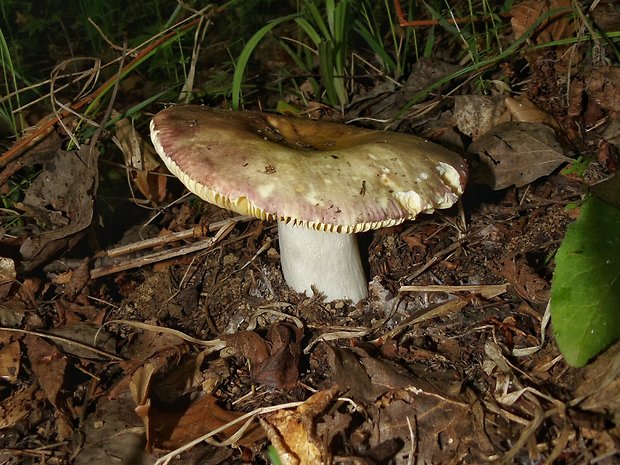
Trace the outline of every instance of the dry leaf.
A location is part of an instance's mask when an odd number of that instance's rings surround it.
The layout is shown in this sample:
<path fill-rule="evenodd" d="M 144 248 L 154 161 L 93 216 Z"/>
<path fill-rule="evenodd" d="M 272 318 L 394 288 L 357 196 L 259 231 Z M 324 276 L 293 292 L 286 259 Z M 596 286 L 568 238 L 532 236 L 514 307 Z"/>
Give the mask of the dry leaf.
<path fill-rule="evenodd" d="M 160 160 L 151 144 L 145 142 L 141 135 L 137 132 L 128 118 L 123 118 L 115 123 L 116 131 L 113 140 L 125 156 L 126 165 L 130 168 L 130 173 L 133 181 L 138 189 L 147 200 L 157 203 L 162 201 L 166 192 L 166 176 L 163 175 L 163 171 Z"/>
<path fill-rule="evenodd" d="M 497 274 L 506 279 L 513 287 L 518 294 L 524 299 L 530 302 L 542 304 L 547 302 L 549 298 L 549 283 L 533 271 L 527 263 L 525 259 L 512 256 L 506 258 L 495 266 Z"/>
<path fill-rule="evenodd" d="M 571 5 L 571 0 L 525 0 L 513 6 L 510 12 L 511 17 L 511 23 L 515 38 L 519 38 L 529 30 L 541 16 L 552 10 L 562 10 L 561 12 L 550 16 L 540 23 L 529 39 L 533 44 L 542 44 L 572 36 L 575 32 L 575 22 L 570 19 Z M 556 47 L 555 53 L 558 59 L 554 66 L 564 71 L 568 66 L 576 64 L 580 59 L 580 55 L 567 52 L 569 46 Z M 532 63 L 545 52 L 540 50 L 529 50 L 526 54 L 527 60 Z"/>
<path fill-rule="evenodd" d="M 4 301 L 8 295 L 12 286 L 15 281 L 16 277 L 16 272 L 14 260 L 10 258 L 4 257 L 0 257 L 0 301 Z"/>
<path fill-rule="evenodd" d="M 52 405 L 59 410 L 64 410 L 66 406 L 64 397 L 60 392 L 63 385 L 67 363 L 66 357 L 53 345 L 49 343 L 42 338 L 37 336 L 27 335 L 24 339 L 27 350 L 28 357 L 32 370 L 36 377 L 39 385 Z"/>
<path fill-rule="evenodd" d="M 11 384 L 16 382 L 20 367 L 20 360 L 21 352 L 19 342 L 14 341 L 0 348 L 0 379 Z"/>
<path fill-rule="evenodd" d="M 81 358 L 97 360 L 109 360 L 106 356 L 98 354 L 85 348 L 72 344 L 68 341 L 76 341 L 105 351 L 114 355 L 116 348 L 116 342 L 110 333 L 104 330 L 98 325 L 88 322 L 79 322 L 74 324 L 51 329 L 48 333 L 65 338 L 68 342 L 57 341 L 57 346 L 65 353 L 74 355 Z"/>
<path fill-rule="evenodd" d="M 500 122 L 505 110 L 503 99 L 501 96 L 493 97 L 489 97 L 478 95 L 464 95 L 455 97 L 454 113 L 452 119 L 460 131 L 464 134 L 470 136 L 474 141 Z"/>
<path fill-rule="evenodd" d="M 545 112 L 528 99 L 524 97 L 506 97 L 504 101 L 506 108 L 510 111 L 513 121 L 531 123 L 543 123 L 548 125 L 557 130 L 561 130 L 561 128 L 553 116 Z"/>
<path fill-rule="evenodd" d="M 34 412 L 38 411 L 40 404 L 44 398 L 44 394 L 36 385 L 32 384 L 15 392 L 0 403 L 0 430 L 7 428 L 11 428 Z"/>
<path fill-rule="evenodd" d="M 296 383 L 298 376 L 298 363 L 300 351 L 300 341 L 302 333 L 301 329 L 284 323 L 276 323 L 269 328 L 266 340 L 253 332 L 246 331 L 228 335 L 223 335 L 219 338 L 224 340 L 228 346 L 234 348 L 250 361 L 250 373 L 253 380 L 264 385 L 282 388 L 290 387 Z"/>
<path fill-rule="evenodd" d="M 182 446 L 193 440 L 221 427 L 243 415 L 242 413 L 228 411 L 218 406 L 215 397 L 210 395 L 205 396 L 190 403 L 182 399 L 173 404 L 151 403 L 148 420 L 149 430 L 149 444 L 156 450 L 172 450 Z M 264 434 L 257 424 L 248 426 L 243 435 L 235 444 L 249 446 L 263 438 Z M 228 439 L 236 433 L 243 425 L 243 421 L 226 428 L 218 437 L 222 439 Z"/>
<path fill-rule="evenodd" d="M 400 465 L 410 463 L 412 452 L 417 459 L 417 463 L 458 463 L 475 449 L 487 452 L 493 451 L 493 447 L 480 431 L 476 430 L 470 404 L 462 398 L 460 382 L 451 374 L 438 377 L 425 368 L 424 373 L 416 374 L 396 364 L 371 356 L 359 347 L 351 351 L 344 349 L 334 349 L 342 363 L 329 362 L 335 379 L 348 381 L 349 391 L 345 396 L 353 396 L 357 403 L 365 406 L 363 421 L 355 417 L 350 423 L 355 426 L 335 432 L 329 417 L 324 418 L 323 437 L 341 436 L 330 443 L 346 443 L 350 450 L 363 451 L 361 455 L 365 463 L 392 463 Z M 347 420 L 335 416 L 334 425 L 338 425 Z M 371 393 L 364 402 L 360 397 L 359 392 Z"/>
<path fill-rule="evenodd" d="M 616 425 L 620 419 L 620 396 L 617 395 L 620 390 L 620 342 L 616 342 L 599 356 L 579 373 L 579 377 L 576 388 L 576 396 L 586 398 L 578 405 L 583 409 L 601 413 L 611 413 L 615 418 Z"/>
<path fill-rule="evenodd" d="M 145 451 L 145 434 L 139 417 L 134 413 L 132 400 L 126 395 L 122 398 L 110 400 L 102 397 L 97 403 L 96 410 L 87 417 L 80 431 L 83 442 L 72 465 L 89 465 L 113 463 L 117 465 L 151 465 L 155 462 L 155 458 L 148 456 Z"/>
<path fill-rule="evenodd" d="M 586 81 L 587 91 L 589 97 L 595 100 L 598 105 L 605 110 L 617 113 L 620 113 L 620 67 L 612 66 L 605 66 L 595 70 L 588 74 Z"/>
<path fill-rule="evenodd" d="M 515 37 L 518 38 L 528 31 L 543 14 L 555 9 L 570 8 L 571 4 L 570 0 L 525 0 L 513 6 L 510 12 L 511 17 L 511 23 Z M 534 35 L 534 42 L 540 44 L 564 38 L 574 33 L 574 25 L 567 15 L 568 11 L 553 15 L 542 22 L 538 27 Z"/>
<path fill-rule="evenodd" d="M 358 357 L 349 350 L 342 349 L 328 344 L 323 345 L 327 350 L 329 364 L 333 379 L 335 384 L 339 385 L 347 395 L 357 401 L 368 403 L 372 403 L 386 391 L 386 387 L 374 384 Z"/>
<path fill-rule="evenodd" d="M 569 160 L 564 154 L 561 146 L 553 129 L 540 123 L 504 123 L 497 126 L 473 143 L 468 147 L 468 154 L 474 158 L 472 173 L 473 181 L 486 184 L 497 191 L 513 185 L 519 187 L 532 182 L 539 178 L 547 175 Z"/>
<path fill-rule="evenodd" d="M 608 32 L 616 31 L 620 30 L 620 6 L 617 0 L 601 0 L 600 2 L 596 2 L 596 7 L 591 12 L 592 17 L 596 25 L 603 31 Z"/>
<path fill-rule="evenodd" d="M 331 463 L 331 457 L 325 442 L 318 437 L 316 431 L 316 419 L 331 403 L 339 389 L 335 387 L 328 390 L 317 392 L 294 410 L 280 410 L 261 419 L 261 423 L 267 434 L 268 438 L 278 453 L 282 465 L 326 465 Z"/>
<path fill-rule="evenodd" d="M 59 150 L 51 161 L 45 163 L 44 168 L 28 189 L 23 202 L 23 208 L 49 227 L 43 233 L 31 236 L 23 242 L 20 251 L 24 259 L 24 265 L 27 272 L 60 252 L 72 248 L 78 241 L 87 227 L 91 224 L 93 212 L 93 196 L 97 189 L 98 179 L 98 170 L 97 165 L 99 154 L 96 149 L 92 149 L 87 145 L 83 145 L 78 152 L 67 152 Z"/>

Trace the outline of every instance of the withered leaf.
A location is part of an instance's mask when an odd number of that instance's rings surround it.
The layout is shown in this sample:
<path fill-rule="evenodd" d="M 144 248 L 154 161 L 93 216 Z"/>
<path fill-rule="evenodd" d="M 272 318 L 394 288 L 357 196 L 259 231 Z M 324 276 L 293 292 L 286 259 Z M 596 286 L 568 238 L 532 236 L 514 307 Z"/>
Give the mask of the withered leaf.
<path fill-rule="evenodd" d="M 617 394 L 620 390 L 620 342 L 616 342 L 599 356 L 590 364 L 583 369 L 578 375 L 576 390 L 576 397 L 584 397 L 584 401 L 580 403 L 580 408 L 587 410 L 598 412 L 609 412 L 614 416 L 616 424 L 620 419 L 620 396 Z"/>
<path fill-rule="evenodd" d="M 44 394 L 34 383 L 15 392 L 0 403 L 0 430 L 12 427 L 26 418 L 33 412 L 37 411 L 40 406 L 38 404 L 44 400 Z"/>
<path fill-rule="evenodd" d="M 131 122 L 128 118 L 123 118 L 115 123 L 116 130 L 114 140 L 125 156 L 126 164 L 130 169 L 131 176 L 137 188 L 147 199 L 156 203 L 161 201 L 165 195 L 167 177 L 163 175 L 162 163 L 151 144 L 146 142 L 142 136 L 135 129 Z"/>
<path fill-rule="evenodd" d="M 111 354 L 115 353 L 116 342 L 111 334 L 104 330 L 98 325 L 86 321 L 51 329 L 49 333 L 67 339 L 67 342 L 61 341 L 57 342 L 58 346 L 66 353 L 82 358 L 103 360 L 108 358 L 87 349 L 71 343 L 70 341 L 74 341 L 98 348 Z"/>
<path fill-rule="evenodd" d="M 500 97 L 490 97 L 479 95 L 463 95 L 455 97 L 454 109 L 452 119 L 460 131 L 465 134 L 476 140 L 485 133 L 501 121 L 502 116 L 506 110 L 504 103 L 504 99 Z"/>
<path fill-rule="evenodd" d="M 594 70 L 589 73 L 586 79 L 587 91 L 588 95 L 600 105 L 600 107 L 608 111 L 617 113 L 620 112 L 620 67 L 607 65 Z"/>
<path fill-rule="evenodd" d="M 357 426 L 344 432 L 332 432 L 329 418 L 325 417 L 323 431 L 325 436 L 341 435 L 340 441 L 347 443 L 352 450 L 364 451 L 363 457 L 371 463 L 385 463 L 406 464 L 411 459 L 410 455 L 414 447 L 418 463 L 458 463 L 475 450 L 489 452 L 493 451 L 493 447 L 475 427 L 469 402 L 461 392 L 461 384 L 456 377 L 423 372 L 416 373 L 398 365 L 372 356 L 358 347 L 353 350 L 337 349 L 341 359 L 349 360 L 348 365 L 331 363 L 334 378 L 339 380 L 350 377 L 349 386 L 361 382 L 366 386 L 364 390 L 380 396 L 356 401 L 364 406 L 364 421 L 351 421 Z M 357 360 L 357 368 L 352 371 L 353 360 Z M 344 375 L 336 373 L 346 367 Z M 366 377 L 359 374 L 360 369 L 366 372 Z M 417 442 L 412 444 L 412 431 Z M 351 388 L 347 397 L 356 392 Z"/>
<path fill-rule="evenodd" d="M 330 404 L 338 392 L 338 387 L 333 387 L 327 390 L 317 392 L 294 410 L 281 410 L 267 416 L 260 421 L 266 431 L 269 439 L 278 452 L 282 465 L 326 465 L 331 463 L 330 453 L 325 443 L 316 435 L 316 419 Z"/>
<path fill-rule="evenodd" d="M 21 352 L 19 342 L 13 341 L 0 348 L 0 379 L 13 384 L 17 379 L 18 374 L 20 370 L 20 358 Z"/>
<path fill-rule="evenodd" d="M 20 250 L 27 271 L 45 262 L 53 256 L 75 245 L 92 221 L 94 197 L 98 182 L 97 163 L 99 152 L 84 144 L 78 152 L 58 151 L 53 160 L 45 163 L 45 168 L 33 182 L 27 191 L 23 203 L 24 208 L 50 227 L 45 231 L 30 237 L 24 241 Z"/>
<path fill-rule="evenodd" d="M 264 385 L 282 388 L 290 387 L 296 383 L 298 376 L 298 364 L 300 352 L 300 341 L 302 333 L 301 329 L 285 323 L 280 322 L 270 326 L 266 340 L 253 332 L 246 331 L 220 337 L 227 345 L 236 349 L 250 361 L 250 373 L 253 380 Z"/>
<path fill-rule="evenodd" d="M 543 44 L 558 40 L 574 35 L 576 26 L 570 15 L 571 9 L 571 0 L 523 0 L 512 7 L 509 14 L 512 16 L 511 25 L 516 39 L 529 33 L 528 41 L 535 44 Z M 561 72 L 565 72 L 569 66 L 575 66 L 581 55 L 566 52 L 569 46 L 555 46 L 555 54 L 558 59 L 554 63 L 555 68 Z M 540 49 L 531 49 L 526 51 L 525 57 L 530 63 L 534 63 L 544 52 Z M 531 29 L 543 15 L 548 15 L 532 33 Z"/>
<path fill-rule="evenodd" d="M 10 258 L 6 257 L 0 257 L 0 301 L 4 301 L 8 295 L 11 288 L 16 279 L 16 272 L 14 260 Z"/>
<path fill-rule="evenodd" d="M 327 350 L 329 364 L 333 379 L 335 383 L 347 391 L 347 395 L 357 401 L 372 402 L 385 392 L 385 387 L 375 385 L 372 381 L 370 376 L 365 369 L 357 356 L 350 351 L 327 344 L 323 345 Z"/>
<path fill-rule="evenodd" d="M 40 386 L 44 392 L 50 403 L 60 410 L 63 410 L 65 406 L 65 400 L 61 394 L 61 389 L 63 385 L 67 363 L 66 357 L 52 344 L 37 336 L 27 335 L 24 339 L 30 364 Z"/>
<path fill-rule="evenodd" d="M 563 149 L 553 129 L 543 124 L 537 123 L 518 123 L 511 122 L 497 125 L 468 147 L 468 154 L 473 158 L 472 181 L 486 184 L 495 190 L 500 190 L 513 185 L 519 187 L 532 182 L 541 177 L 548 175 L 561 165 L 570 159 L 563 154 Z"/>
<path fill-rule="evenodd" d="M 498 274 L 507 280 L 521 297 L 528 301 L 536 303 L 544 303 L 548 301 L 549 297 L 549 283 L 540 276 L 535 273 L 524 258 L 520 258 L 513 255 L 505 258 L 495 266 Z"/>
<path fill-rule="evenodd" d="M 574 32 L 574 25 L 566 15 L 567 10 L 570 6 L 570 0 L 524 0 L 513 6 L 510 12 L 511 18 L 511 25 L 516 38 L 520 37 L 528 31 L 542 15 L 546 14 L 552 10 L 558 10 L 562 12 L 552 15 L 541 23 L 535 32 L 534 39 L 535 43 L 544 43 L 564 38 L 570 35 Z"/>
<path fill-rule="evenodd" d="M 133 410 L 134 405 L 126 392 L 125 395 L 117 399 L 110 400 L 104 397 L 97 402 L 96 410 L 88 415 L 81 430 L 83 442 L 73 462 L 76 465 L 91 465 L 99 463 L 112 463 L 120 465 L 150 465 L 155 462 L 155 458 L 149 456 L 145 451 L 145 435 L 140 419 Z"/>
<path fill-rule="evenodd" d="M 232 412 L 219 407 L 214 396 L 207 395 L 190 403 L 181 399 L 174 404 L 152 403 L 148 413 L 148 420 L 144 422 L 148 426 L 149 444 L 155 450 L 172 450 L 227 424 L 241 416 L 242 413 Z M 256 423 L 248 427 L 237 444 L 248 446 L 263 438 L 264 434 Z M 225 429 L 218 437 L 228 439 L 243 426 L 243 421 Z"/>

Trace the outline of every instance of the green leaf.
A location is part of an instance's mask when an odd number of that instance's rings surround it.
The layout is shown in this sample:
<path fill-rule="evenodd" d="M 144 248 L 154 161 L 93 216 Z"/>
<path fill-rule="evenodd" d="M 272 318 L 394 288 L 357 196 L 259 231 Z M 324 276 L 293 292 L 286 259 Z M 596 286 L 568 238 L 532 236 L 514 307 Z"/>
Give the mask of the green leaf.
<path fill-rule="evenodd" d="M 556 255 L 556 264 L 551 291 L 551 311 L 553 327 L 558 345 L 568 363 L 577 367 L 585 365 L 588 361 L 620 336 L 620 210 L 592 195 L 582 206 L 579 219 L 569 226 L 565 238 Z"/>

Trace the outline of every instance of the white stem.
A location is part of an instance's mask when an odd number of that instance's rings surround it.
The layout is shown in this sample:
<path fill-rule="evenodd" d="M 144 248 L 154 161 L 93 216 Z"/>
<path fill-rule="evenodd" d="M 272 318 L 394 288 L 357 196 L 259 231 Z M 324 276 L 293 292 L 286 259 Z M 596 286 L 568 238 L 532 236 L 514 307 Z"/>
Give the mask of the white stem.
<path fill-rule="evenodd" d="M 279 243 L 282 270 L 286 283 L 297 292 L 304 292 L 308 295 L 312 295 L 312 286 L 325 295 L 326 300 L 349 299 L 355 303 L 367 296 L 367 284 L 359 252 L 356 238 L 354 234 L 348 234 L 324 232 L 298 226 L 294 226 L 278 221 Z"/>

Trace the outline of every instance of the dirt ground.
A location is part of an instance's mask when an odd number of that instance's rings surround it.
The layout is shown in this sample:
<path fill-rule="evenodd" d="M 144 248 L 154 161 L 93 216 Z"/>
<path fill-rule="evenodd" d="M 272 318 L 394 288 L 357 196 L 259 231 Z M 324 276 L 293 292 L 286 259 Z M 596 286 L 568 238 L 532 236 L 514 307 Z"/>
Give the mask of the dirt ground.
<path fill-rule="evenodd" d="M 615 175 L 618 159 L 620 74 L 617 67 L 584 62 L 575 74 L 569 103 L 558 97 L 569 93 L 560 61 L 543 54 L 520 61 L 529 71 L 516 102 L 500 94 L 481 96 L 464 86 L 463 95 L 444 97 L 436 95 L 399 116 L 399 104 L 437 77 L 439 62 L 419 62 L 414 79 L 397 89 L 362 85 L 344 116 L 317 103 L 313 118 L 357 120 L 360 125 L 384 129 L 377 121 L 393 118 L 392 130 L 418 134 L 463 153 L 470 165 L 470 182 L 458 205 L 401 224 L 358 235 L 359 247 L 368 266 L 369 296 L 356 304 L 295 293 L 285 284 L 280 267 L 276 224 L 240 216 L 183 194 L 183 187 L 157 161 L 141 170 L 130 168 L 132 142 L 153 155 L 146 128 L 117 127 L 93 136 L 78 149 L 68 149 L 65 129 L 57 126 L 10 163 L 1 158 L 4 181 L 35 170 L 23 199 L 2 210 L 0 281 L 0 464 L 227 464 L 248 463 L 317 464 L 620 464 L 620 345 L 614 344 L 584 368 L 569 367 L 558 350 L 548 309 L 555 254 L 569 226 L 576 218 L 588 186 Z M 123 152 L 128 168 L 120 177 L 109 170 L 112 150 Z M 513 147 L 497 150 L 483 135 L 500 127 L 489 139 L 515 140 Z M 497 82 L 519 71 L 515 62 L 496 67 Z M 153 103 L 149 117 L 163 107 Z M 591 160 L 580 169 L 575 160 Z"/>

